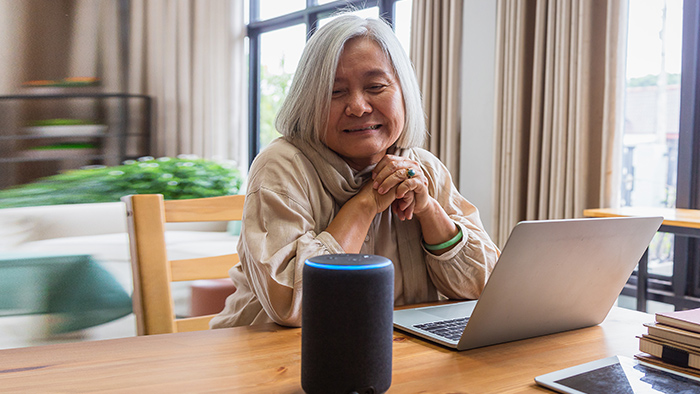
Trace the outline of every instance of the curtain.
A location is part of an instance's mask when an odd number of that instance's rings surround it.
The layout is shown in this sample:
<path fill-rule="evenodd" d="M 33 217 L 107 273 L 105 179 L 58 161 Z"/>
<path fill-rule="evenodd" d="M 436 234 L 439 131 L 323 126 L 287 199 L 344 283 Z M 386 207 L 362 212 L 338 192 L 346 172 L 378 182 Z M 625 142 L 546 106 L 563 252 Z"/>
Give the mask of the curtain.
<path fill-rule="evenodd" d="M 618 156 L 621 151 L 618 123 L 622 120 L 620 95 L 624 78 L 624 32 L 626 16 L 625 0 L 547 0 L 523 1 L 499 0 L 498 9 L 496 100 L 496 165 L 495 194 L 496 220 L 492 237 L 501 246 L 517 221 L 581 217 L 584 208 L 611 206 L 618 197 Z"/>
<path fill-rule="evenodd" d="M 22 83 L 24 65 L 23 62 L 23 54 L 27 52 L 25 48 L 27 39 L 25 32 L 25 27 L 30 16 L 28 6 L 24 3 L 12 2 L 12 0 L 0 0 L 0 71 L 0 94 L 5 95 L 14 94 L 18 93 L 18 86 Z M 6 117 L 11 115 L 13 111 L 8 111 L 3 115 Z M 7 127 L 0 119 L 0 124 Z"/>
<path fill-rule="evenodd" d="M 457 187 L 459 187 L 460 111 L 460 68 L 462 21 L 462 0 L 413 0 L 412 12 L 410 54 L 415 67 L 418 80 L 423 96 L 424 108 L 426 113 L 429 136 L 425 147 L 437 156 L 447 166 Z"/>
<path fill-rule="evenodd" d="M 154 109 L 151 141 L 152 153 L 157 156 L 175 156 L 181 154 L 192 154 L 206 158 L 235 160 L 239 167 L 247 167 L 247 102 L 245 72 L 245 32 L 243 0 L 132 0 L 130 8 L 128 92 L 146 94 L 154 98 Z"/>
<path fill-rule="evenodd" d="M 71 33 L 70 40 L 68 66 L 68 75 L 76 77 L 99 77 L 101 89 L 105 92 L 119 92 L 123 90 L 123 83 L 120 62 L 120 44 L 119 33 L 121 29 L 118 18 L 118 5 L 116 1 L 102 2 L 97 2 L 90 0 L 73 0 L 72 5 L 73 21 L 70 28 Z"/>

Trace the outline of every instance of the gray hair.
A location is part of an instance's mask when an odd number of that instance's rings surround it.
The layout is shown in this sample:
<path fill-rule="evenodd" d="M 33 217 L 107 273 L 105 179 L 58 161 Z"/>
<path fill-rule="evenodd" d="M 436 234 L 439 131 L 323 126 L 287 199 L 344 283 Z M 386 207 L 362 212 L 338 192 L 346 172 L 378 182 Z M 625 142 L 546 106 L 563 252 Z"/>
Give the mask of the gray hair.
<path fill-rule="evenodd" d="M 396 143 L 398 148 L 408 148 L 422 145 L 426 136 L 425 115 L 423 110 L 420 90 L 412 64 L 390 26 L 381 19 L 366 19 L 353 15 L 346 14 L 337 17 L 321 28 L 311 37 L 305 47 L 287 96 L 276 118 L 275 126 L 282 135 L 292 138 L 299 138 L 311 143 L 321 142 L 321 134 L 327 125 L 333 85 L 339 57 L 347 41 L 356 37 L 366 37 L 375 41 L 386 54 L 399 81 L 403 96 L 405 111 L 404 129 Z"/>

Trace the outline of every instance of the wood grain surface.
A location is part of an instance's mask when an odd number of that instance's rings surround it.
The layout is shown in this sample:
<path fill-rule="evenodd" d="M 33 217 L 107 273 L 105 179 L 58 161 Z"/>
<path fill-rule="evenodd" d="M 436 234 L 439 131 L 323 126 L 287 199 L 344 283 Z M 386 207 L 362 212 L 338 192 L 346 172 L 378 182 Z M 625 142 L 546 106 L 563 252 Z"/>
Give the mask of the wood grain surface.
<path fill-rule="evenodd" d="M 691 209 L 669 208 L 635 207 L 622 207 L 620 208 L 604 208 L 588 209 L 584 210 L 584 216 L 589 217 L 609 217 L 662 216 L 664 219 L 663 224 L 669 226 L 693 228 L 700 228 L 700 210 Z"/>
<path fill-rule="evenodd" d="M 272 323 L 247 327 L 157 335 L 4 350 L 0 350 L 0 392 L 82 393 L 109 392 L 187 393 L 206 392 L 257 393 L 303 393 L 300 384 L 301 329 L 280 327 Z M 638 340 L 634 337 L 644 332 L 643 323 L 653 321 L 652 315 L 615 307 L 602 325 L 572 331 L 461 352 L 454 351 L 399 332 L 394 331 L 392 393 L 505 393 L 550 392 L 534 383 L 535 376 L 575 365 L 614 355 L 632 356 L 638 352 Z"/>

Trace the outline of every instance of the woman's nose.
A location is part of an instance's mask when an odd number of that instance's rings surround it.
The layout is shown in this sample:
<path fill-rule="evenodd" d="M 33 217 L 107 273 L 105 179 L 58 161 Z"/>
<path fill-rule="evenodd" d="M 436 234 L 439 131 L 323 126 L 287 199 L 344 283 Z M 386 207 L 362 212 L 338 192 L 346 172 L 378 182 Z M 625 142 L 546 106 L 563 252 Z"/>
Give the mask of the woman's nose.
<path fill-rule="evenodd" d="M 345 114 L 348 116 L 353 116 L 360 117 L 363 115 L 372 111 L 372 107 L 371 106 L 364 95 L 360 93 L 355 93 L 350 96 L 345 109 Z"/>

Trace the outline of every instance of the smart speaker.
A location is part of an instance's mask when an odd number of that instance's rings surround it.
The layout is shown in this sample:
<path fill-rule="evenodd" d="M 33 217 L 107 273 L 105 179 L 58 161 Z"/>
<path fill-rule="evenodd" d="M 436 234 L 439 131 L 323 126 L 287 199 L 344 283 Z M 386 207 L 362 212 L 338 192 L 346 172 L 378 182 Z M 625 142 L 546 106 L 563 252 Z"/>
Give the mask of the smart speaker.
<path fill-rule="evenodd" d="M 376 255 L 356 254 L 334 254 L 314 257 L 306 260 L 303 269 L 301 385 L 308 394 L 354 393 L 363 394 L 384 393 L 391 386 L 392 362 L 392 346 L 394 283 L 394 269 L 391 260 Z"/>

